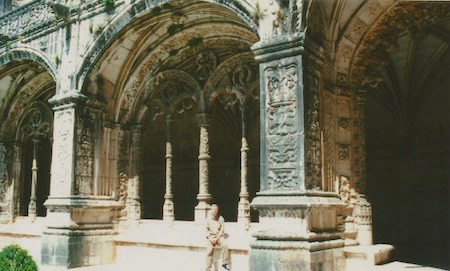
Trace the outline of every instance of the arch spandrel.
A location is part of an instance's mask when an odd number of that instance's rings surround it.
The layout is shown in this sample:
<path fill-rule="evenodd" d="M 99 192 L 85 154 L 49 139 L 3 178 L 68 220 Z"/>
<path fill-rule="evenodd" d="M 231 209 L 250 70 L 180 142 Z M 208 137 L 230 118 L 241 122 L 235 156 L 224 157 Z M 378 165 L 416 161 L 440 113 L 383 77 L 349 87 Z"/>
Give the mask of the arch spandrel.
<path fill-rule="evenodd" d="M 124 104 L 124 98 L 129 99 L 136 99 L 140 94 L 141 89 L 146 86 L 149 76 L 153 74 L 163 67 L 167 61 L 174 57 L 170 55 L 170 51 L 179 50 L 180 47 L 184 47 L 183 50 L 187 50 L 192 55 L 201 49 L 192 49 L 179 44 L 186 44 L 191 40 L 201 36 L 204 44 L 208 44 L 208 40 L 216 39 L 220 38 L 225 39 L 231 39 L 239 41 L 238 37 L 243 35 L 242 34 L 245 29 L 223 24 L 214 25 L 215 24 L 210 25 L 201 25 L 190 28 L 175 35 L 160 45 L 152 51 L 153 52 L 140 62 L 128 77 L 130 79 L 123 84 L 123 91 L 117 99 L 118 102 L 116 112 L 126 109 L 128 101 Z M 246 30 L 248 36 L 247 39 L 255 39 L 255 36 Z M 179 55 L 183 55 L 181 51 Z M 193 71 L 191 75 L 195 74 Z"/>
<path fill-rule="evenodd" d="M 119 13 L 107 26 L 94 41 L 90 44 L 82 55 L 83 63 L 77 68 L 76 77 L 78 88 L 83 88 L 88 75 L 95 69 L 106 49 L 111 46 L 115 39 L 127 31 L 126 27 L 130 25 L 139 26 L 136 22 L 142 18 L 155 16 L 155 23 L 160 13 L 154 12 L 156 8 L 166 3 L 173 4 L 174 6 L 182 3 L 178 1 L 164 1 L 156 5 L 151 1 L 146 0 L 132 3 Z M 247 1 L 218 1 L 184 1 L 181 5 L 186 6 L 194 3 L 196 4 L 201 3 L 205 5 L 211 5 L 223 7 L 233 13 L 238 20 L 249 28 L 255 36 L 257 33 L 257 26 L 251 16 L 253 8 L 251 4 Z"/>

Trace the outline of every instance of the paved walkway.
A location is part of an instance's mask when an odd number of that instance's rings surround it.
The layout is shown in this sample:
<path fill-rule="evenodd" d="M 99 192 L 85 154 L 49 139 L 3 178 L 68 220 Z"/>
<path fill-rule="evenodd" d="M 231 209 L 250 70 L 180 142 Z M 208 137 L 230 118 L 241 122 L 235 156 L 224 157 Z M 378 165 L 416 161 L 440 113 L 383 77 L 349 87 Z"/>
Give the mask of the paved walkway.
<path fill-rule="evenodd" d="M 395 261 L 390 263 L 378 266 L 376 266 L 372 269 L 370 271 L 446 271 L 443 269 L 434 268 L 408 263 Z M 71 269 L 69 271 L 116 271 L 131 270 L 136 271 L 143 270 L 147 270 L 146 267 L 139 266 L 134 266 L 131 262 L 128 266 L 120 265 L 110 265 L 87 267 Z M 50 269 L 39 269 L 45 271 L 59 271 L 62 269 Z M 361 271 L 368 271 L 370 270 L 358 270 Z M 191 271 L 188 268 L 184 270 Z M 160 270 L 164 270 L 162 266 Z M 242 269 L 237 271 L 243 271 Z M 198 270 L 191 270 L 196 271 Z"/>

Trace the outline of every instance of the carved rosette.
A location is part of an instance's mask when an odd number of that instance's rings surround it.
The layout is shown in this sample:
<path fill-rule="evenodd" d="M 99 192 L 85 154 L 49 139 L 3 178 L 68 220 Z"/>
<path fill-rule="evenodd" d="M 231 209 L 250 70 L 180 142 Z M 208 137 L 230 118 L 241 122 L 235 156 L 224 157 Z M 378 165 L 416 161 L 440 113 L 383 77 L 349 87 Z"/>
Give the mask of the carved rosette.
<path fill-rule="evenodd" d="M 264 74 L 266 86 L 266 115 L 268 160 L 268 181 L 267 185 L 269 190 L 287 190 L 299 188 L 298 159 L 297 120 L 298 122 L 296 97 L 298 72 L 296 63 L 285 65 L 279 63 L 275 66 L 272 66 L 265 69 Z"/>

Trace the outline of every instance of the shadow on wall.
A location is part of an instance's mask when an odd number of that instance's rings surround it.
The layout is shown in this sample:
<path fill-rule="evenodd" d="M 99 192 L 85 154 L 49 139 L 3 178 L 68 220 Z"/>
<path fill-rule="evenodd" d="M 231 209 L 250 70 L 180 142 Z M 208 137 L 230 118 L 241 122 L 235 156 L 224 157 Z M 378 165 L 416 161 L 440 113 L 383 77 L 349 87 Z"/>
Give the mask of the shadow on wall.
<path fill-rule="evenodd" d="M 450 214 L 449 206 L 450 184 L 450 120 L 444 119 L 436 124 L 434 114 L 427 112 L 427 106 L 423 109 L 416 125 L 406 134 L 401 132 L 396 124 L 391 121 L 392 117 L 382 108 L 369 102 L 367 116 L 367 194 L 372 204 L 374 243 L 389 243 L 395 245 L 394 259 L 419 264 L 441 268 L 450 268 Z M 449 117 L 450 112 L 449 106 L 440 109 Z M 430 104 L 436 107 L 436 102 Z"/>

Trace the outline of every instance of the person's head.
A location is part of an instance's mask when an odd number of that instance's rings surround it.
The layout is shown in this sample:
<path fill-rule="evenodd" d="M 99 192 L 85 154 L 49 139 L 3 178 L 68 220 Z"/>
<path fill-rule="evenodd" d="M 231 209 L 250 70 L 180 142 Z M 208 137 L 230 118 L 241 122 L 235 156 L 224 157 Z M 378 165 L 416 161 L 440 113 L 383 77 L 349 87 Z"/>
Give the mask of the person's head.
<path fill-rule="evenodd" d="M 210 211 L 211 215 L 213 218 L 217 218 L 218 216 L 219 210 L 219 206 L 216 204 L 212 204 L 211 207 Z"/>

